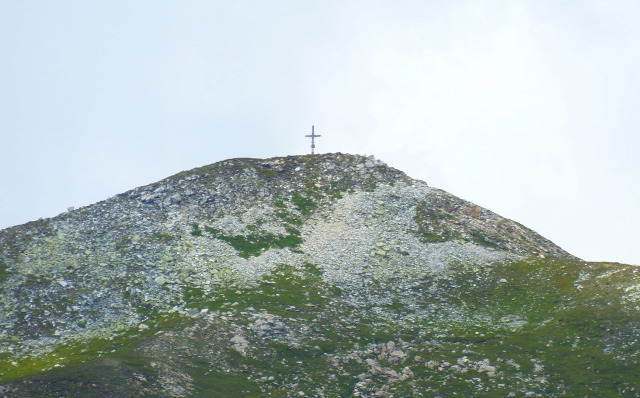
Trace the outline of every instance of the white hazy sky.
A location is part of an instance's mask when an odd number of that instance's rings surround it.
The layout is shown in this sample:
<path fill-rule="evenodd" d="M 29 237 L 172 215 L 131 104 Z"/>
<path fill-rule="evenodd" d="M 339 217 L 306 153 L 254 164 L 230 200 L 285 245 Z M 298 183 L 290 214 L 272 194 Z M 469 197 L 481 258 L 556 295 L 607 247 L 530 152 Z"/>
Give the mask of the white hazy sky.
<path fill-rule="evenodd" d="M 311 124 L 320 135 L 316 151 L 371 154 L 414 177 L 525 224 L 580 258 L 640 264 L 640 23 L 640 3 L 636 0 L 390 0 L 269 0 L 182 0 L 94 1 L 0 0 L 0 228 L 58 214 L 71 206 L 80 207 L 191 168 L 234 157 L 267 157 L 308 153 Z"/>

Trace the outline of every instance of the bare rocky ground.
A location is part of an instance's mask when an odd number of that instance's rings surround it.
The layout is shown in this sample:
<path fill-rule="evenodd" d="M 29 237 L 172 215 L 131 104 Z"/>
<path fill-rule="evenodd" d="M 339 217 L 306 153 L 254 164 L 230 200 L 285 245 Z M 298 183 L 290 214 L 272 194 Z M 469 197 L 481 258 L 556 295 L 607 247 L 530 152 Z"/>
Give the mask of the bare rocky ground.
<path fill-rule="evenodd" d="M 640 278 L 634 265 L 582 262 L 524 226 L 409 177 L 371 157 L 329 154 L 267 159 L 233 159 L 183 173 L 78 210 L 0 231 L 0 396 L 220 396 L 399 397 L 422 396 L 640 396 L 638 356 Z"/>

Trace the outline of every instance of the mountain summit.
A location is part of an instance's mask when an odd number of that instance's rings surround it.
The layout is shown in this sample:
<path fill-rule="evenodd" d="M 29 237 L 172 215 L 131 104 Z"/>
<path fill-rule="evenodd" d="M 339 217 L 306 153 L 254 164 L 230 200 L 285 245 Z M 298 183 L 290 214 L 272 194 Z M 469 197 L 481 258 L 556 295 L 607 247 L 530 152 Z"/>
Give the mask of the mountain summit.
<path fill-rule="evenodd" d="M 263 159 L 231 159 L 185 172 L 80 209 L 0 231 L 0 394 L 18 397 L 43 396 L 279 396 L 396 396 L 639 396 L 640 279 L 637 266 L 583 262 L 521 224 L 414 179 L 372 157 L 336 153 Z"/>

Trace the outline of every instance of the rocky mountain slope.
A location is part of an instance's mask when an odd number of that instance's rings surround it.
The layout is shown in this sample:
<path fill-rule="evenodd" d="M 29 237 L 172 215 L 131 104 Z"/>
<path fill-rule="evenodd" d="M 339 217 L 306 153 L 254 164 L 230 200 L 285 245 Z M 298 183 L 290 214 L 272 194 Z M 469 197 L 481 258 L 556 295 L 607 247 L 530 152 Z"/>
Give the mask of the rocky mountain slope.
<path fill-rule="evenodd" d="M 265 159 L 233 159 L 178 174 L 87 207 L 0 231 L 0 396 L 19 397 L 46 396 L 168 396 L 271 397 L 410 396 L 639 396 L 640 275 L 636 266 L 581 261 L 526 227 L 408 176 L 371 157 L 329 154 Z"/>

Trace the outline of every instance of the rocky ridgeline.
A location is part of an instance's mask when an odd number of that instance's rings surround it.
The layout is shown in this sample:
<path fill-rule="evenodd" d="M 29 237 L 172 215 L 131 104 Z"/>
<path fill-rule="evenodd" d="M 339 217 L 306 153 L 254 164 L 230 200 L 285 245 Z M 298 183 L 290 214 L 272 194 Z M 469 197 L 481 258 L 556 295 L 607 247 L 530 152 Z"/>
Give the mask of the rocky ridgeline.
<path fill-rule="evenodd" d="M 220 226 L 230 234 L 247 233 L 247 226 L 264 216 L 262 231 L 285 232 L 271 204 L 276 197 L 290 198 L 292 192 L 336 192 L 407 178 L 397 171 L 383 166 L 376 160 L 337 155 L 323 158 L 290 158 L 266 160 L 244 159 L 231 160 L 183 173 L 154 184 L 136 189 L 108 200 L 49 219 L 40 220 L 0 232 L 0 268 L 2 279 L 0 351 L 21 355 L 36 349 L 49 349 L 64 340 L 108 334 L 126 329 L 140 322 L 139 306 L 148 304 L 155 309 L 169 310 L 166 305 L 182 296 L 182 287 L 189 285 L 201 286 L 208 290 L 219 284 L 231 281 L 240 282 L 258 277 L 260 269 L 268 269 L 270 265 L 253 267 L 255 259 L 236 258 L 238 253 L 223 241 L 199 239 L 192 228 L 199 223 Z M 347 172 L 344 179 L 337 178 L 336 167 Z"/>
<path fill-rule="evenodd" d="M 479 263 L 536 254 L 567 255 L 554 245 L 521 226 L 413 179 L 373 158 L 334 154 L 267 159 L 233 159 L 179 174 L 159 182 L 65 214 L 2 231 L 0 235 L 0 259 L 5 275 L 2 287 L 0 351 L 20 356 L 45 351 L 64 341 L 108 336 L 142 324 L 146 311 L 184 311 L 184 288 L 202 289 L 205 293 L 231 283 L 241 285 L 255 281 L 277 264 L 317 263 L 330 281 L 355 291 L 374 280 L 399 279 L 409 280 L 424 273 L 443 272 L 451 260 Z M 499 232 L 517 230 L 516 240 Z M 477 243 L 473 234 L 487 237 Z M 236 239 L 236 248 L 228 243 Z"/>
<path fill-rule="evenodd" d="M 541 320 L 538 313 L 553 313 L 535 303 L 573 308 L 543 291 L 548 286 L 560 297 L 566 285 L 556 285 L 554 260 L 574 266 L 580 262 L 545 238 L 515 222 L 414 179 L 372 157 L 337 154 L 260 159 L 234 159 L 191 170 L 77 210 L 0 231 L 0 366 L 1 378 L 73 364 L 76 349 L 102 358 L 106 351 L 93 348 L 99 342 L 147 338 L 135 348 L 136 356 L 149 357 L 156 381 L 145 384 L 150 375 L 138 372 L 126 388 L 138 388 L 141 395 L 184 396 L 199 390 L 185 357 L 195 357 L 210 368 L 203 376 L 251 371 L 252 388 L 265 394 L 279 389 L 295 395 L 334 396 L 344 394 L 344 384 L 353 396 L 404 395 L 430 380 L 453 384 L 460 378 L 471 380 L 475 393 L 498 389 L 520 394 L 542 394 L 548 384 L 544 361 L 531 357 L 521 371 L 522 358 L 482 353 L 446 337 L 463 330 L 475 337 L 516 333 Z M 290 368 L 287 378 L 260 368 L 260 363 L 288 364 L 274 346 L 313 357 L 322 354 L 328 369 L 316 375 L 335 387 L 312 385 L 314 377 Z M 639 296 L 635 277 L 625 279 L 624 301 L 635 305 Z M 532 286 L 544 286 L 521 308 L 514 306 Z M 171 329 L 178 319 L 191 319 L 194 324 Z M 525 274 L 534 279 L 522 287 L 520 279 Z M 508 391 L 505 378 L 520 386 Z M 239 354 L 246 364 L 232 365 Z M 369 341 L 384 336 L 384 343 Z M 409 342 L 408 335 L 423 342 Z M 198 341 L 198 347 L 183 342 Z"/>

